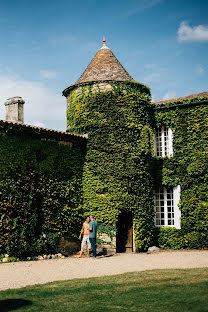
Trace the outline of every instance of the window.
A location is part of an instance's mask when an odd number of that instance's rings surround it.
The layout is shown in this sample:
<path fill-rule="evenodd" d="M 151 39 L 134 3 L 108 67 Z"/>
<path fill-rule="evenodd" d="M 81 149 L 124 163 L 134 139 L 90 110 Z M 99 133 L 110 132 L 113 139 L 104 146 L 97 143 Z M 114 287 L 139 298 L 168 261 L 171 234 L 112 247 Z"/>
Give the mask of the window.
<path fill-rule="evenodd" d="M 162 187 L 158 188 L 155 192 L 155 213 L 156 211 L 155 220 L 155 225 L 158 226 L 172 226 L 178 228 L 180 228 L 180 211 L 178 207 L 178 203 L 180 198 L 180 186 L 175 187 L 177 188 L 168 188 Z"/>
<path fill-rule="evenodd" d="M 155 133 L 154 142 L 155 156 L 158 157 L 165 157 L 165 156 L 169 157 L 173 155 L 172 140 L 172 130 L 169 128 L 163 126 L 159 129 L 156 129 Z"/>

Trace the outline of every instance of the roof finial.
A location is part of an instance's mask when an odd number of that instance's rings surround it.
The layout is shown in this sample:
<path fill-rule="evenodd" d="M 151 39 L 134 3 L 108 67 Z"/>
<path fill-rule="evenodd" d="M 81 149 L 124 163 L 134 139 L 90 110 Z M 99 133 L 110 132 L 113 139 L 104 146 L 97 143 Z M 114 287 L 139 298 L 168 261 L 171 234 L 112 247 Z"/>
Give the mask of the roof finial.
<path fill-rule="evenodd" d="M 106 46 L 106 40 L 104 35 L 103 38 L 103 45 Z"/>

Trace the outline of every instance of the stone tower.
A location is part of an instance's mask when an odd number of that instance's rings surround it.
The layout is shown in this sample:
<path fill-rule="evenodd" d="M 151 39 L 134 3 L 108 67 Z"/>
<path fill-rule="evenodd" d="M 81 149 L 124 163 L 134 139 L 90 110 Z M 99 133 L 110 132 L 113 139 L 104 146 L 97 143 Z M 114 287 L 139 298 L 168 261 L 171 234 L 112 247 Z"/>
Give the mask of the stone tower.
<path fill-rule="evenodd" d="M 104 37 L 103 44 L 78 80 L 63 91 L 63 95 L 67 98 L 67 127 L 69 132 L 88 135 L 86 156 L 82 179 L 83 183 L 83 208 L 86 213 L 93 213 L 98 221 L 108 225 L 116 225 L 118 229 L 116 248 L 118 252 L 131 251 L 137 246 L 138 240 L 143 240 L 144 246 L 140 243 L 140 250 L 145 249 L 152 238 L 151 225 L 153 230 L 153 200 L 148 162 L 150 156 L 151 118 L 151 100 L 149 88 L 133 79 L 117 59 L 113 53 L 107 46 Z M 143 218 L 149 219 L 147 229 L 144 221 L 142 229 L 139 221 Z M 133 248 L 133 235 L 135 244 Z M 142 194 L 146 194 L 144 200 Z"/>

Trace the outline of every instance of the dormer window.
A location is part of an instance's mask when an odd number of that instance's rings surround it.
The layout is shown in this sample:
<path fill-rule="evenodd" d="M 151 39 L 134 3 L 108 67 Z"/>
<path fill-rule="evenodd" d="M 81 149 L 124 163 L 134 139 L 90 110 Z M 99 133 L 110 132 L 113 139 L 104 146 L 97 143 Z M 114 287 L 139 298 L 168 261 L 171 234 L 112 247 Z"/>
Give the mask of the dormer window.
<path fill-rule="evenodd" d="M 166 157 L 164 156 L 170 157 L 173 155 L 172 136 L 172 131 L 171 129 L 164 126 L 163 126 L 160 128 L 156 129 L 154 139 L 154 148 L 155 156 L 158 157 Z"/>

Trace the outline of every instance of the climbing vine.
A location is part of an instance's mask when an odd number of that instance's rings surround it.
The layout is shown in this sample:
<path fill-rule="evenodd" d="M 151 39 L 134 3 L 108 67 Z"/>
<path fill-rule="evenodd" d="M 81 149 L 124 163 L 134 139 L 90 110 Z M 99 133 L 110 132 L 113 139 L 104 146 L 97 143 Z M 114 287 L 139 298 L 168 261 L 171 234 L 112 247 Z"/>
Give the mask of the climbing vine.
<path fill-rule="evenodd" d="M 142 84 L 110 82 L 107 91 L 103 92 L 95 85 L 90 84 L 82 86 L 82 88 L 74 89 L 68 99 L 68 108 L 67 115 L 69 130 L 76 133 L 88 134 L 87 150 L 85 164 L 83 170 L 83 209 L 88 213 L 93 213 L 98 221 L 108 224 L 116 224 L 119 214 L 123 211 L 131 211 L 134 219 L 134 224 L 135 242 L 139 250 L 146 250 L 153 240 L 154 225 L 153 218 L 154 214 L 153 207 L 153 195 L 150 162 L 152 151 L 152 137 L 153 111 L 150 99 L 150 90 Z"/>
<path fill-rule="evenodd" d="M 150 89 L 143 84 L 131 82 L 91 82 L 72 87 L 68 99 L 67 120 L 69 132 L 77 134 L 87 134 L 89 139 L 66 141 L 62 138 L 57 139 L 51 134 L 44 134 L 38 129 L 31 129 L 6 123 L 0 125 L 0 252 L 8 251 L 12 255 L 23 257 L 43 251 L 46 246 L 49 251 L 55 248 L 51 240 L 47 242 L 40 236 L 44 233 L 58 241 L 59 235 L 76 237 L 85 214 L 93 213 L 97 219 L 109 233 L 114 229 L 120 213 L 129 211 L 133 215 L 135 243 L 139 251 L 143 251 L 156 241 L 163 248 L 196 248 L 208 246 L 208 187 L 208 158 L 207 129 L 208 107 L 203 98 L 174 103 L 169 102 L 159 109 L 151 104 Z M 181 212 L 181 229 L 166 227 L 156 230 L 154 226 L 154 205 L 153 196 L 155 188 L 162 185 L 168 187 L 181 186 L 180 206 Z M 156 159 L 153 152 L 153 135 L 154 129 L 162 126 L 170 127 L 173 132 L 173 157 Z M 201 101 L 199 105 L 191 105 L 187 103 Z M 184 107 L 174 104 L 188 104 Z"/>
<path fill-rule="evenodd" d="M 169 109 L 169 107 L 179 103 L 167 103 L 162 110 L 155 110 L 155 119 L 156 127 L 160 127 L 164 125 L 171 128 L 173 132 L 173 143 L 174 153 L 173 157 L 156 161 L 155 168 L 154 182 L 155 186 L 161 185 L 172 187 L 179 185 L 181 186 L 180 208 L 181 212 L 181 229 L 176 231 L 169 228 L 161 228 L 159 235 L 159 243 L 164 248 L 196 248 L 208 246 L 208 185 L 208 145 L 207 136 L 208 114 L 208 106 L 203 100 L 207 98 L 196 98 L 191 100 L 184 100 L 178 104 L 203 101 L 199 105 L 176 106 Z"/>
<path fill-rule="evenodd" d="M 82 221 L 82 212 L 81 208 L 82 196 L 82 170 L 85 154 L 85 143 L 81 140 L 74 140 L 67 145 L 67 141 L 60 144 L 60 140 L 50 139 L 46 135 L 42 135 L 35 130 L 22 127 L 17 129 L 6 123 L 1 126 L 0 137 L 0 164 L 1 168 L 0 175 L 0 252 L 7 252 L 12 255 L 22 258 L 27 256 L 36 255 L 42 252 L 49 253 L 57 246 L 54 243 L 60 235 L 74 237 L 78 235 Z M 40 238 L 43 233 L 47 235 L 47 243 Z"/>

